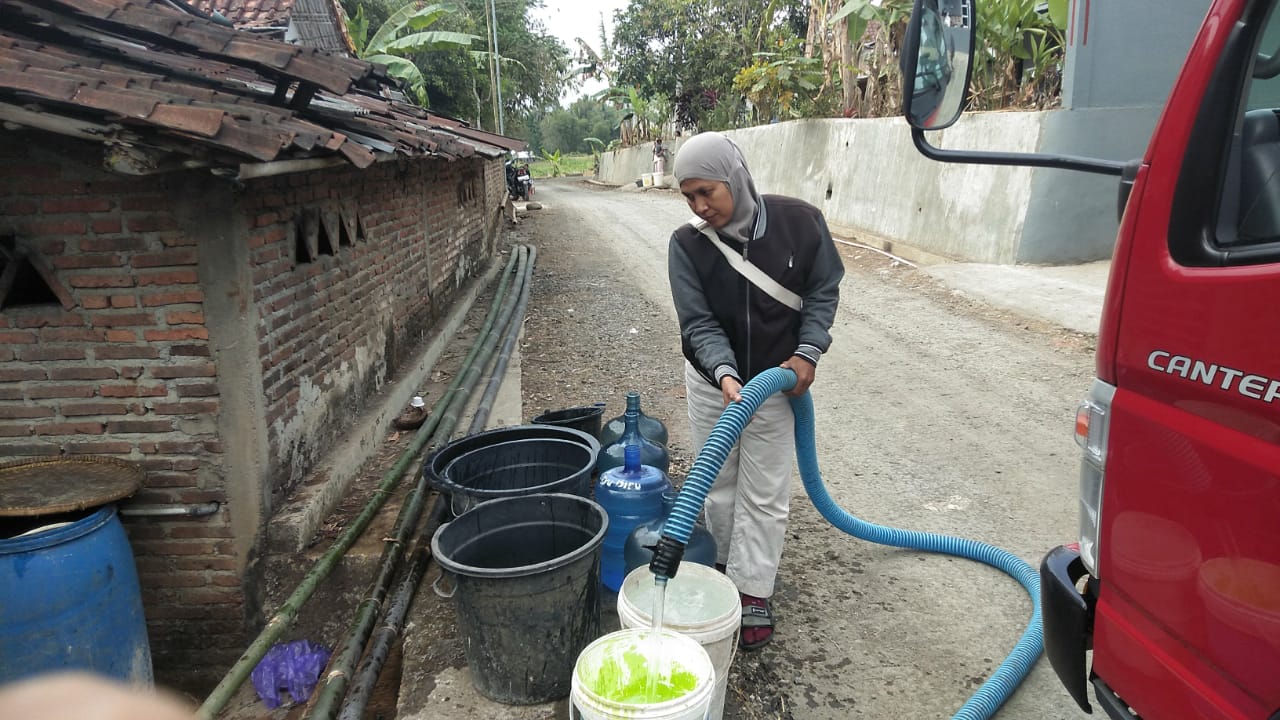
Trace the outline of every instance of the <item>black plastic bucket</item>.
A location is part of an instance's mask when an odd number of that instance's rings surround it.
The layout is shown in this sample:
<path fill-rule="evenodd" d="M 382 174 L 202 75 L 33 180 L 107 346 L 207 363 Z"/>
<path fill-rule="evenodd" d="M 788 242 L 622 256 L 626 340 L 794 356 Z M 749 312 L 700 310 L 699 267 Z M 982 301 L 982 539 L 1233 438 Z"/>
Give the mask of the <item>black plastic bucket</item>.
<path fill-rule="evenodd" d="M 549 425 L 530 425 L 496 429 L 468 436 L 448 444 L 427 459 L 423 470 L 432 485 L 450 497 L 450 508 L 456 516 L 479 504 L 490 500 L 542 493 L 564 493 L 590 497 L 591 476 L 599 451 L 599 444 L 593 436 L 579 430 Z"/>
<path fill-rule="evenodd" d="M 602 425 L 602 416 L 605 408 L 604 403 L 594 405 L 577 407 L 553 411 L 548 411 L 533 418 L 532 423 L 573 428 L 589 434 L 593 437 L 598 438 Z"/>
<path fill-rule="evenodd" d="M 439 528 L 431 540 L 432 555 L 454 581 L 454 601 L 458 627 L 475 688 L 487 698 L 506 704 L 529 705 L 567 697 L 577 655 L 600 634 L 600 596 L 599 557 L 608 522 L 607 514 L 596 502 L 575 495 L 537 494 L 484 502 Z"/>

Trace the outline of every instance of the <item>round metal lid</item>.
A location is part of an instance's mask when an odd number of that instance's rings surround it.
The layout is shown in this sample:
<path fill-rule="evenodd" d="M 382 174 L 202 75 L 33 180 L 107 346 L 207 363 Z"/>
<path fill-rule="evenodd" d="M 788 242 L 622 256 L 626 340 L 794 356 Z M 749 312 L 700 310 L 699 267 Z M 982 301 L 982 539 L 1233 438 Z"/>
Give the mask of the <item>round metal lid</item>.
<path fill-rule="evenodd" d="M 20 461 L 0 465 L 0 517 L 27 517 L 67 512 L 105 505 L 134 494 L 142 484 L 143 474 L 139 466 L 116 458 L 87 456 L 83 457 Z"/>

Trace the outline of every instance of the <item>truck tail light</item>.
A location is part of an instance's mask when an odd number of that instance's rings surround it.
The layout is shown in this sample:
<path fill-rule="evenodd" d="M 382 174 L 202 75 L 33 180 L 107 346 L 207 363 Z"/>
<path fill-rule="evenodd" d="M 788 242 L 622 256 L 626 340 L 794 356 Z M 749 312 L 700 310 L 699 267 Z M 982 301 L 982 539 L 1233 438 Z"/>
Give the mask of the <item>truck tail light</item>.
<path fill-rule="evenodd" d="M 1110 409 L 1116 388 L 1108 383 L 1095 379 L 1088 398 L 1077 409 L 1075 425 L 1075 438 L 1083 453 L 1080 476 L 1080 490 L 1079 541 L 1081 558 L 1090 574 L 1097 578 L 1098 537 L 1101 524 L 1102 501 L 1107 455 L 1107 439 L 1109 433 Z"/>

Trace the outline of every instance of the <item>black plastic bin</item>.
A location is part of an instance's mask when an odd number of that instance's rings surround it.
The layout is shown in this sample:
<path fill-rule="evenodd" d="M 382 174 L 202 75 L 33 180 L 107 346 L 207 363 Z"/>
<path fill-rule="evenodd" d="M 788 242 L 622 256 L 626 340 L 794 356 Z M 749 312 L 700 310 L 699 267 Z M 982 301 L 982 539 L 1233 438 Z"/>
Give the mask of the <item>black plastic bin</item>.
<path fill-rule="evenodd" d="M 431 484 L 450 498 L 450 509 L 456 516 L 483 502 L 504 498 L 543 493 L 564 493 L 590 497 L 591 477 L 599 451 L 599 442 L 587 433 L 569 428 L 547 425 L 530 425 L 502 428 L 471 435 L 448 444 L 426 459 L 423 470 Z"/>
<path fill-rule="evenodd" d="M 599 557 L 609 519 L 601 506 L 587 498 L 563 494 L 536 494 L 484 502 L 439 528 L 431 542 L 433 556 L 453 581 L 457 622 L 474 686 L 482 695 L 497 702 L 520 705 L 536 704 L 567 697 L 578 654 L 600 634 L 600 596 Z"/>
<path fill-rule="evenodd" d="M 605 407 L 603 402 L 589 406 L 584 406 L 552 411 L 547 411 L 533 418 L 531 422 L 535 424 L 542 424 L 572 428 L 589 434 L 593 437 L 598 438 L 602 425 L 602 417 Z"/>

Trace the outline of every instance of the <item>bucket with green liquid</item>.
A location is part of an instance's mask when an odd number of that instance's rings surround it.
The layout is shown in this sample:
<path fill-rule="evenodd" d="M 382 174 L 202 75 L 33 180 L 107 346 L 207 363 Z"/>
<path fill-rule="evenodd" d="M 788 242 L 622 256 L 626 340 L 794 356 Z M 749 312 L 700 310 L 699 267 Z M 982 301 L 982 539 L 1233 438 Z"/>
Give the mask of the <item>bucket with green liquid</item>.
<path fill-rule="evenodd" d="M 623 629 L 603 636 L 586 647 L 579 656 L 571 680 L 570 717 L 587 720 L 705 720 L 716 690 L 716 672 L 710 656 L 696 640 L 666 629 L 656 632 L 649 628 Z"/>

